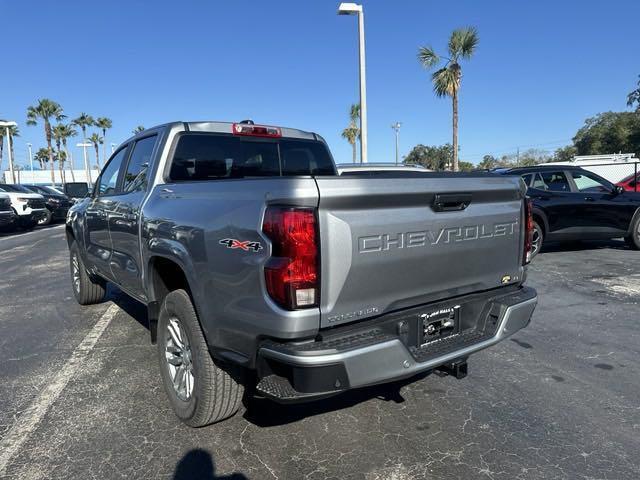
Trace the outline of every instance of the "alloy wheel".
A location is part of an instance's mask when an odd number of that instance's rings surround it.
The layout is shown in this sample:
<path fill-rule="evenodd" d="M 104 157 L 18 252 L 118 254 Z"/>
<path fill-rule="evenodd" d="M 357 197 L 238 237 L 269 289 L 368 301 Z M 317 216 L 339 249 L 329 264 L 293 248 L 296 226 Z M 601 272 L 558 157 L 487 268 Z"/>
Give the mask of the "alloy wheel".
<path fill-rule="evenodd" d="M 79 260 L 77 255 L 72 255 L 72 280 L 74 289 L 78 294 L 80 291 L 80 269 Z"/>
<path fill-rule="evenodd" d="M 167 324 L 167 332 L 165 344 L 165 355 L 166 363 L 171 379 L 174 390 L 178 398 L 183 401 L 188 401 L 193 393 L 194 381 L 192 355 L 189 341 L 179 319 L 172 317 Z"/>

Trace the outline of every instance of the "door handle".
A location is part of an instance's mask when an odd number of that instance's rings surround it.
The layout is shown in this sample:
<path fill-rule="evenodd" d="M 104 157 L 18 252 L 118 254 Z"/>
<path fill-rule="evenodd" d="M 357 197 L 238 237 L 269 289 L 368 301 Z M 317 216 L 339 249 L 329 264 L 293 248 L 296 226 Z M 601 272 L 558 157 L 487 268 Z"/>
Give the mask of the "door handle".
<path fill-rule="evenodd" d="M 455 193 L 451 194 L 435 194 L 432 209 L 437 212 L 456 211 L 461 211 L 466 209 L 472 201 L 472 195 L 469 193 Z"/>
<path fill-rule="evenodd" d="M 585 200 L 588 201 L 592 202 L 595 201 L 595 198 L 591 197 L 585 197 Z"/>

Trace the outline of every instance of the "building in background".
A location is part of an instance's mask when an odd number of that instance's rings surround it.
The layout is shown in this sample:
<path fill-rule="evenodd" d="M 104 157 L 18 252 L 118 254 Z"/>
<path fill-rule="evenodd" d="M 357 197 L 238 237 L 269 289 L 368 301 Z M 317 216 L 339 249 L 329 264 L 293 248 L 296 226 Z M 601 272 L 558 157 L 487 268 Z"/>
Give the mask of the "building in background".
<path fill-rule="evenodd" d="M 51 170 L 32 170 L 23 168 L 15 171 L 16 177 L 16 183 L 44 185 L 51 185 Z M 100 172 L 99 170 L 93 168 L 90 172 L 91 179 L 88 181 L 85 170 L 83 169 L 74 169 L 72 174 L 71 170 L 67 169 L 63 171 L 64 178 L 64 182 L 82 182 L 93 183 L 97 178 Z M 12 184 L 11 172 L 6 169 L 0 176 L 0 183 Z M 55 182 L 58 186 L 63 183 L 60 172 L 57 168 L 54 172 Z"/>
<path fill-rule="evenodd" d="M 597 174 L 613 183 L 616 183 L 634 174 L 637 174 L 640 170 L 639 164 L 640 158 L 635 157 L 635 153 L 620 153 L 616 154 L 575 156 L 571 161 L 559 162 L 551 162 L 544 165 L 568 165 L 581 167 Z"/>

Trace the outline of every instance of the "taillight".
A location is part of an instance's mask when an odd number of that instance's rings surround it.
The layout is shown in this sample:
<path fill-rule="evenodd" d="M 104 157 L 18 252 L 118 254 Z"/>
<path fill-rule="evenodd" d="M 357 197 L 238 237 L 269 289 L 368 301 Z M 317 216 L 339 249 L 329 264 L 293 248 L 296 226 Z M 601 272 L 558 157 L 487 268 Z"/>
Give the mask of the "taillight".
<path fill-rule="evenodd" d="M 523 265 L 527 264 L 531 261 L 531 257 L 533 234 L 534 226 L 533 226 L 532 203 L 531 198 L 525 198 L 525 238 L 524 242 Z"/>
<path fill-rule="evenodd" d="M 318 268 L 317 227 L 315 210 L 311 209 L 279 207 L 270 207 L 266 210 L 263 226 L 263 231 L 272 242 L 272 257 L 265 266 L 265 277 L 267 290 L 272 299 L 284 308 L 291 310 L 317 306 L 319 298 L 319 281 Z"/>
<path fill-rule="evenodd" d="M 278 138 L 282 136 L 280 128 L 276 127 L 259 125 L 240 123 L 234 123 L 232 126 L 232 130 L 234 135 L 266 137 Z"/>

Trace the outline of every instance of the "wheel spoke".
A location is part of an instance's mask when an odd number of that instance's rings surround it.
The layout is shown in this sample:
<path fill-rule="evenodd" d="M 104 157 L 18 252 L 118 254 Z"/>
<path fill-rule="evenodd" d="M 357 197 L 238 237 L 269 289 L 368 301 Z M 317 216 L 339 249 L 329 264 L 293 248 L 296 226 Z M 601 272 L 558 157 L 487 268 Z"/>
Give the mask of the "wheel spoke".
<path fill-rule="evenodd" d="M 183 361 L 181 357 L 170 352 L 167 352 L 166 358 L 168 363 L 177 367 L 183 365 Z"/>
<path fill-rule="evenodd" d="M 173 320 L 169 322 L 168 329 L 170 335 L 175 345 L 181 349 L 185 347 L 181 339 L 180 331 L 179 327 L 174 320 Z"/>

